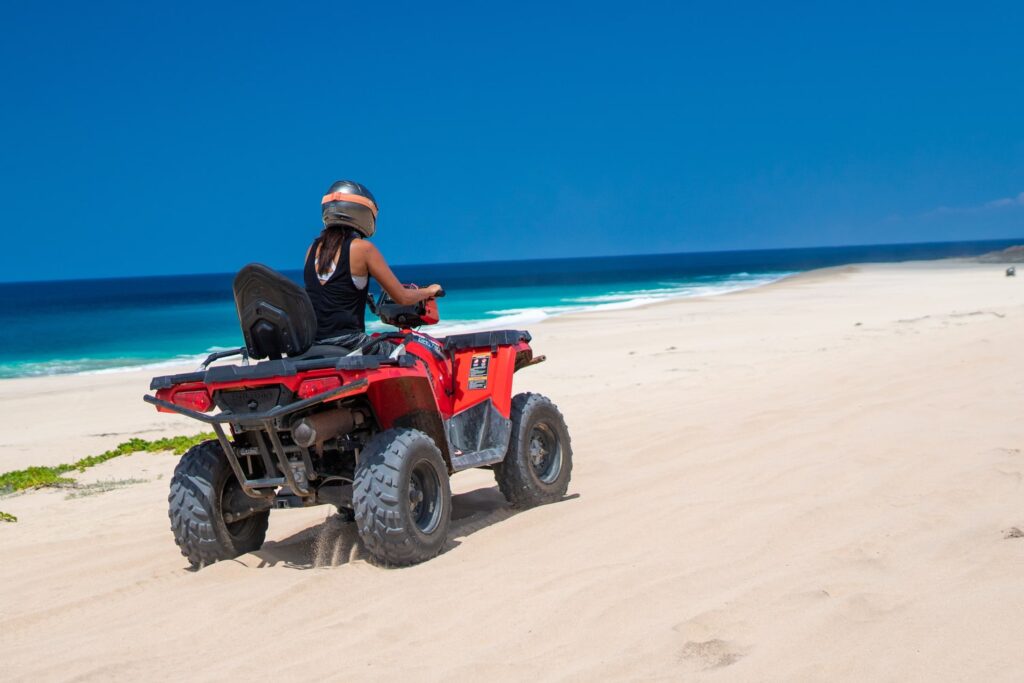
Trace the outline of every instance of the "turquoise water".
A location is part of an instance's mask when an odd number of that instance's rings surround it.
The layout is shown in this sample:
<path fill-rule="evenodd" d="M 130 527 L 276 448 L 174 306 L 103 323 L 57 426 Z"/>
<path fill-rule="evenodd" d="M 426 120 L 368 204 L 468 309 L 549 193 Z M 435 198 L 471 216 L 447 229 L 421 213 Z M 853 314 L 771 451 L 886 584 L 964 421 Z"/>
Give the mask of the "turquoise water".
<path fill-rule="evenodd" d="M 1007 241 L 631 256 L 603 258 L 428 265 L 395 267 L 396 274 L 405 282 L 442 283 L 449 295 L 439 301 L 442 323 L 430 329 L 433 334 L 484 328 L 526 328 L 548 317 L 577 311 L 627 308 L 669 298 L 715 294 L 763 285 L 795 272 L 818 267 L 868 261 L 892 261 L 974 255 L 1006 247 L 1019 241 Z M 212 350 L 239 346 L 242 342 L 233 304 L 230 273 L 165 277 L 0 284 L 0 378 L 83 372 L 102 372 L 196 360 Z M 379 323 L 369 323 L 369 329 L 383 329 Z M 298 281 L 299 272 L 286 272 Z"/>

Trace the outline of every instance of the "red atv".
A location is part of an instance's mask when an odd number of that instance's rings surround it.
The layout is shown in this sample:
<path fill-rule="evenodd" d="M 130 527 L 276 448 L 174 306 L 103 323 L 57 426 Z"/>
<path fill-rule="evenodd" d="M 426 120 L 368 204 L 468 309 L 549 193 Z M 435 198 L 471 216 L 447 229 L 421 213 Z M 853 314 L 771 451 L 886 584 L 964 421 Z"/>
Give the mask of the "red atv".
<path fill-rule="evenodd" d="M 234 281 L 234 295 L 245 343 L 244 348 L 211 354 L 197 372 L 153 378 L 146 400 L 161 411 L 179 413 L 211 425 L 218 438 L 193 447 L 181 459 L 172 478 L 169 497 L 172 531 L 183 554 L 196 568 L 259 549 L 264 541 L 270 509 L 331 504 L 355 524 L 369 554 L 385 565 L 411 565 L 438 555 L 446 540 L 451 510 L 450 474 L 470 468 L 491 468 L 504 497 L 514 506 L 527 507 L 562 499 L 571 474 L 571 441 L 562 416 L 551 400 L 534 393 L 511 394 L 513 372 L 545 360 L 533 354 L 528 331 L 506 330 L 431 337 L 414 329 L 438 322 L 436 301 L 401 307 L 383 293 L 373 311 L 396 331 L 374 335 L 371 342 L 356 350 L 314 344 L 315 314 L 305 291 L 289 279 L 264 266 L 255 263 L 241 270 Z M 242 365 L 211 365 L 212 361 L 238 355 Z M 384 346 L 387 355 L 369 352 Z"/>

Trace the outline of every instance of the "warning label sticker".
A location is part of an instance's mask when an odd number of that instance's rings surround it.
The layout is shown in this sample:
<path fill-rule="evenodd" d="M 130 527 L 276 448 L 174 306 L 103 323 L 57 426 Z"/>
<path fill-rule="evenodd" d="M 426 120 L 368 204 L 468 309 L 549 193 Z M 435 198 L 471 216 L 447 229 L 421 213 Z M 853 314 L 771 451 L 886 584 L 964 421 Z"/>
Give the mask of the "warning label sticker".
<path fill-rule="evenodd" d="M 472 356 L 469 372 L 468 389 L 483 389 L 487 387 L 487 380 L 490 357 L 489 353 L 477 354 Z"/>

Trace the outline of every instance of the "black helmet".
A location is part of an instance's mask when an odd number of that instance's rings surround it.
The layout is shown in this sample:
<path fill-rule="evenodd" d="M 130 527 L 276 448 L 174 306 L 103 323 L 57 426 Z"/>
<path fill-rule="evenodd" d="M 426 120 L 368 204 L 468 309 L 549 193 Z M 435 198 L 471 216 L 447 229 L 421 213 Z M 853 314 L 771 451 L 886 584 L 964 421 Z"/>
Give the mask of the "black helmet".
<path fill-rule="evenodd" d="M 324 227 L 350 227 L 369 239 L 374 234 L 376 218 L 378 211 L 377 203 L 371 192 L 364 186 L 353 181 L 341 180 L 333 183 L 322 198 L 322 214 Z"/>

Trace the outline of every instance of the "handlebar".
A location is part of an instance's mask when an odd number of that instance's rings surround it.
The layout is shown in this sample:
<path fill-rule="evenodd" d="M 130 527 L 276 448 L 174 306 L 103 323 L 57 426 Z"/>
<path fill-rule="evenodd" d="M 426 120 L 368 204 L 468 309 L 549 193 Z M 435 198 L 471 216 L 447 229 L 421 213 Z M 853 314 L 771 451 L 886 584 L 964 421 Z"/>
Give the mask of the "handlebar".
<path fill-rule="evenodd" d="M 434 296 L 433 298 L 440 298 L 445 297 L 446 293 L 444 289 L 442 288 L 438 290 L 438 291 Z"/>

